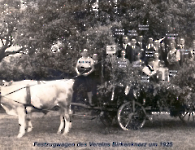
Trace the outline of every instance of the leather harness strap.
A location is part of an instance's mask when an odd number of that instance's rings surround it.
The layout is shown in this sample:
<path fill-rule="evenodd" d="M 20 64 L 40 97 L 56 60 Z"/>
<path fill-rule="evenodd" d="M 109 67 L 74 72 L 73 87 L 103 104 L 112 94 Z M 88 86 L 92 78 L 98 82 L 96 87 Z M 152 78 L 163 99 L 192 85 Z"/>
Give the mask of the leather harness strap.
<path fill-rule="evenodd" d="M 28 84 L 26 87 L 27 96 L 26 97 L 26 105 L 31 105 L 31 97 L 30 86 Z"/>

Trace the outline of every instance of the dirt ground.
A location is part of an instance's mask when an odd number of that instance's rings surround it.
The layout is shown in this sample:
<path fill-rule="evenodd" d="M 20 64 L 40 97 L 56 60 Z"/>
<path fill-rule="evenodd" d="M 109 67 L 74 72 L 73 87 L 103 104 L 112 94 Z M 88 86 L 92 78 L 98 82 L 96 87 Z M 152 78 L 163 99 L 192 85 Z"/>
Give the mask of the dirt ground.
<path fill-rule="evenodd" d="M 111 133 L 105 132 L 105 126 L 101 123 L 99 119 L 90 120 L 90 118 L 76 116 L 73 120 L 73 126 L 69 134 L 65 136 L 56 134 L 57 130 L 59 126 L 59 117 L 56 113 L 52 112 L 45 116 L 37 113 L 33 115 L 32 122 L 34 127 L 32 132 L 25 134 L 21 139 L 17 139 L 16 137 L 18 133 L 18 122 L 17 118 L 0 112 L 0 150 L 23 150 L 46 149 L 60 149 L 91 150 L 107 149 L 118 150 L 126 150 L 128 149 L 135 150 L 139 149 L 144 150 L 183 150 L 195 150 L 194 134 L 195 136 L 195 126 L 193 123 L 189 125 L 185 125 L 177 118 L 172 118 L 168 116 L 154 116 L 154 123 L 147 121 L 144 127 L 140 130 L 122 131 L 118 126 L 110 128 Z M 62 147 L 57 147 L 53 148 L 55 144 L 53 144 L 53 147 L 40 147 L 36 145 L 34 147 L 34 142 L 41 143 L 67 143 Z M 121 142 L 124 144 L 116 146 L 116 142 Z M 71 147 L 70 143 L 73 143 L 77 146 Z M 83 143 L 82 148 L 76 145 Z M 102 143 L 102 141 L 105 145 L 99 145 L 96 143 Z M 130 143 L 130 145 L 124 145 L 126 144 Z M 131 144 L 135 144 L 132 146 Z"/>

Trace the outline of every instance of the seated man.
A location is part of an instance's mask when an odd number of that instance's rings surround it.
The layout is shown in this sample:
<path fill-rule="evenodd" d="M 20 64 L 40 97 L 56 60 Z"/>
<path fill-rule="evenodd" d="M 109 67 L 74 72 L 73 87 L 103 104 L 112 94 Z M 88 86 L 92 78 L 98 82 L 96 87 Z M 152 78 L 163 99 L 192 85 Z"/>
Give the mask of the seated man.
<path fill-rule="evenodd" d="M 93 94 L 92 91 L 93 87 L 91 86 L 93 86 L 92 82 L 93 82 L 91 78 L 92 73 L 94 70 L 94 60 L 88 56 L 88 50 L 86 49 L 84 49 L 82 53 L 82 57 L 78 59 L 75 69 L 77 73 L 78 77 L 76 80 L 77 83 L 79 81 L 84 81 L 87 92 L 88 97 L 89 101 L 89 103 L 92 107 L 92 98 Z M 76 83 L 73 85 L 77 86 L 77 84 Z"/>
<path fill-rule="evenodd" d="M 160 72 L 161 75 L 162 73 L 162 78 L 161 80 L 165 81 L 165 80 L 169 81 L 169 78 L 167 78 L 167 74 L 168 68 L 164 67 L 160 64 L 160 60 L 158 58 L 158 53 L 155 53 L 154 56 L 154 60 L 149 62 L 148 65 L 149 66 L 145 66 L 142 71 L 147 75 L 150 77 L 158 73 L 157 78 Z"/>

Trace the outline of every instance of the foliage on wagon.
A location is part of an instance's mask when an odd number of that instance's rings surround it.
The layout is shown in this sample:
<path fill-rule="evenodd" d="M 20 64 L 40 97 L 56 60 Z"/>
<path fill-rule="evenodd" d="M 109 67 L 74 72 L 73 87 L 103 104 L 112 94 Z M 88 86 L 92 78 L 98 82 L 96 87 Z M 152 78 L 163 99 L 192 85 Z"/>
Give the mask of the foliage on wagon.
<path fill-rule="evenodd" d="M 171 78 L 170 82 L 162 81 L 161 81 L 157 78 L 158 74 L 156 76 L 150 77 L 149 82 L 143 82 L 142 77 L 143 73 L 141 69 L 141 66 L 140 68 L 136 68 L 131 65 L 129 68 L 129 74 L 127 74 L 124 78 L 119 71 L 117 73 L 117 68 L 111 67 L 113 66 L 108 67 L 109 71 L 110 81 L 98 86 L 98 93 L 100 97 L 109 98 L 105 96 L 111 95 L 112 89 L 115 86 L 119 86 L 121 82 L 124 86 L 129 85 L 131 89 L 132 88 L 138 93 L 139 91 L 139 98 L 136 100 L 141 103 L 143 102 L 143 98 L 145 98 L 148 105 L 157 105 L 161 107 L 165 107 L 170 108 L 174 106 L 175 107 L 179 107 L 183 104 L 193 103 L 194 83 L 193 72 L 194 68 L 193 67 L 193 63 L 191 63 L 191 67 L 187 68 L 188 67 L 181 68 L 179 72 L 178 71 L 178 76 Z M 156 103 L 158 100 L 158 104 Z M 123 92 L 120 93 L 123 94 Z"/>

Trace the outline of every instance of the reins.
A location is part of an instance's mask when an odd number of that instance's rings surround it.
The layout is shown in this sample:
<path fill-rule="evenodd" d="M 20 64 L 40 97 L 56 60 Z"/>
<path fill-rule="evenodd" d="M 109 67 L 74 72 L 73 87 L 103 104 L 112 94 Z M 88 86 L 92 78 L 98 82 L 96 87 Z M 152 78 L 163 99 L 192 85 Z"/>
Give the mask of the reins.
<path fill-rule="evenodd" d="M 31 85 L 31 86 L 28 85 L 19 89 L 18 89 L 7 94 L 0 97 L 4 97 L 11 94 L 16 92 L 22 89 L 33 86 L 37 85 L 36 83 L 35 85 Z"/>

